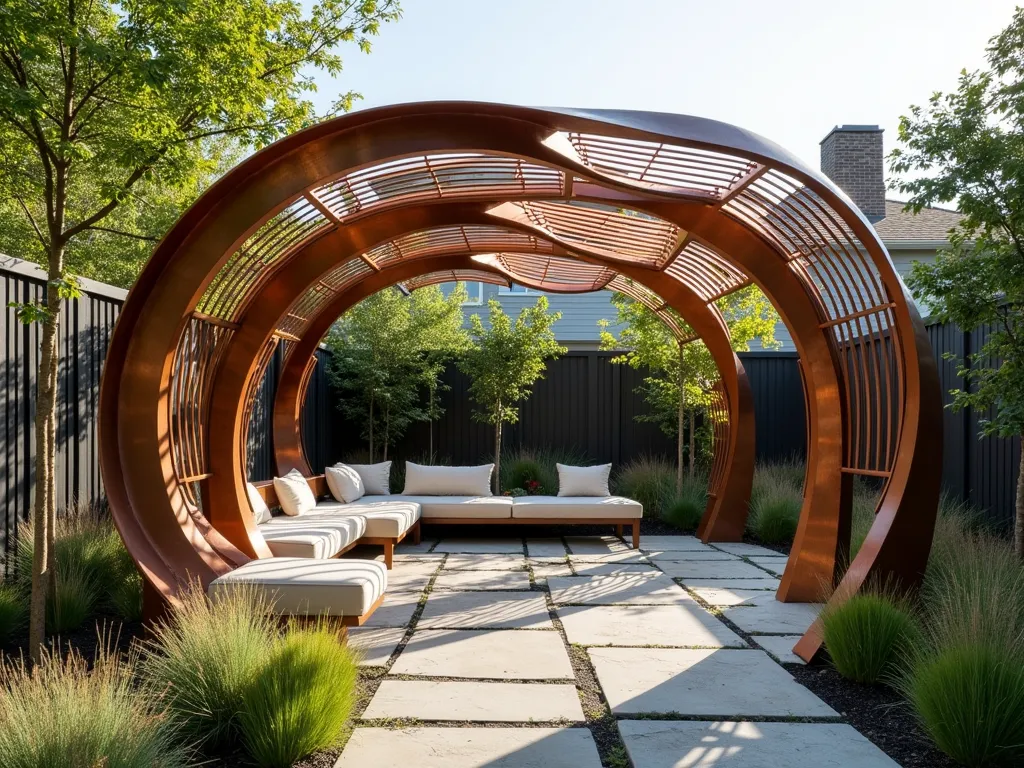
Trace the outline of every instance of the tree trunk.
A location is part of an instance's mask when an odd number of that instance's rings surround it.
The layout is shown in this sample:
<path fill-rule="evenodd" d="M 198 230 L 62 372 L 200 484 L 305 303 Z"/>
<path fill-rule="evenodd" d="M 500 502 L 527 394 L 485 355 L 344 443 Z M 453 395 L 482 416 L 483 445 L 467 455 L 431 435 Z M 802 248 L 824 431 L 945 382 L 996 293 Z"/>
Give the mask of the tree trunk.
<path fill-rule="evenodd" d="M 371 465 L 374 461 L 374 399 L 372 393 L 371 395 L 369 409 L 369 462 Z"/>
<path fill-rule="evenodd" d="M 691 479 L 694 477 L 695 469 L 695 415 L 692 409 L 689 414 L 689 457 L 688 473 Z"/>
<path fill-rule="evenodd" d="M 33 661 L 38 664 L 45 639 L 46 606 L 53 586 L 53 549 L 56 512 L 54 472 L 55 455 L 55 413 L 58 359 L 59 319 L 61 304 L 58 287 L 53 282 L 63 277 L 63 249 L 55 246 L 50 252 L 46 303 L 47 316 L 43 323 L 38 378 L 35 422 L 36 446 L 35 498 L 33 508 L 33 564 L 29 638 L 30 654 Z"/>
<path fill-rule="evenodd" d="M 1016 492 L 1015 507 L 1015 517 L 1014 536 L 1015 550 L 1018 556 L 1024 558 L 1024 451 L 1022 451 L 1019 469 L 1019 473 Z"/>
<path fill-rule="evenodd" d="M 499 403 L 496 409 L 495 429 L 494 478 L 495 495 L 501 495 L 500 478 L 500 465 L 502 434 L 502 422 L 500 416 L 501 408 Z"/>
<path fill-rule="evenodd" d="M 432 465 L 434 463 L 433 440 L 434 408 L 434 403 L 435 393 L 434 388 L 429 388 L 428 427 L 428 451 L 429 461 Z"/>
<path fill-rule="evenodd" d="M 681 395 L 678 403 L 677 424 L 677 464 L 676 487 L 676 496 L 681 495 L 682 489 L 684 454 L 684 442 L 685 438 L 684 429 L 684 407 Z"/>
<path fill-rule="evenodd" d="M 383 450 L 382 461 L 387 461 L 387 457 L 389 444 L 390 418 L 390 404 L 385 408 L 384 423 Z"/>

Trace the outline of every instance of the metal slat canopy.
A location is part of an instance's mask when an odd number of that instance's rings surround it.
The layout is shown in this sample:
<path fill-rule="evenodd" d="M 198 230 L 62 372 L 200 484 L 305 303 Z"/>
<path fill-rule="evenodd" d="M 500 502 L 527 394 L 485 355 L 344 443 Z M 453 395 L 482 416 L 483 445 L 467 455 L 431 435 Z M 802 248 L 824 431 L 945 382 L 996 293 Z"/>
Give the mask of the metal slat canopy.
<path fill-rule="evenodd" d="M 741 537 L 753 466 L 751 394 L 714 301 L 750 283 L 759 286 L 778 309 L 801 356 L 808 416 L 808 460 L 800 522 L 778 598 L 793 601 L 818 600 L 822 585 L 836 582 L 848 546 L 853 475 L 881 477 L 884 484 L 872 530 L 836 592 L 849 595 L 871 578 L 895 578 L 912 587 L 924 573 L 940 482 L 934 471 L 941 449 L 941 408 L 936 367 L 920 318 L 871 226 L 835 186 L 776 145 L 733 125 L 682 115 L 604 110 L 539 109 L 483 103 L 438 102 L 369 109 L 314 126 L 254 154 L 206 192 L 161 241 L 129 296 L 111 343 L 100 403 L 101 461 L 115 521 L 153 593 L 172 601 L 190 577 L 207 581 L 249 559 L 270 554 L 251 518 L 245 491 L 244 433 L 261 376 L 278 343 L 287 346 L 285 369 L 274 416 L 279 468 L 304 463 L 297 435 L 297 409 L 311 352 L 339 310 L 390 284 L 412 287 L 471 273 L 559 292 L 614 287 L 656 305 L 663 318 L 679 317 L 709 346 L 718 367 L 713 494 L 700 529 L 706 541 Z M 813 627 L 797 648 L 808 656 L 821 644 Z"/>

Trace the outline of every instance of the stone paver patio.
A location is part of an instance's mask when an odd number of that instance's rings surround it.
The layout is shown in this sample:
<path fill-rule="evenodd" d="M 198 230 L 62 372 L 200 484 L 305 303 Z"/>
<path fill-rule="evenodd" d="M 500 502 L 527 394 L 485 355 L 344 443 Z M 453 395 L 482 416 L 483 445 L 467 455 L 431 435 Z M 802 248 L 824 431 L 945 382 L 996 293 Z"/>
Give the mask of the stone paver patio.
<path fill-rule="evenodd" d="M 600 768 L 602 753 L 591 729 L 611 716 L 634 768 L 818 768 L 899 768 L 778 663 L 797 663 L 791 649 L 818 612 L 819 606 L 779 603 L 774 598 L 786 555 L 748 544 L 705 545 L 690 536 L 643 537 L 639 553 L 617 537 L 570 537 L 565 538 L 424 540 L 420 545 L 399 547 L 385 603 L 364 627 L 350 629 L 350 643 L 362 651 L 368 700 L 335 768 L 407 765 L 428 768 Z"/>

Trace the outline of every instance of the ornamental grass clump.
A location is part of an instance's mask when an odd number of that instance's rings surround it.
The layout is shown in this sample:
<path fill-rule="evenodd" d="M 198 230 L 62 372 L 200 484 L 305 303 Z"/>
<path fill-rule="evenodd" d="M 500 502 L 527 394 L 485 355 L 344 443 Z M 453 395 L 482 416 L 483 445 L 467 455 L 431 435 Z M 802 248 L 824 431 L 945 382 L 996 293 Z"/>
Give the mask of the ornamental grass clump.
<path fill-rule="evenodd" d="M 177 733 L 175 724 L 165 715 L 160 697 L 140 694 L 135 685 L 136 653 L 123 657 L 109 650 L 110 641 L 101 638 L 101 651 L 91 670 L 84 659 L 74 651 L 64 658 L 45 650 L 41 662 L 30 672 L 24 663 L 8 663 L 0 667 L 0 764 L 7 768 L 78 768 L 98 766 L 106 768 L 176 768 L 191 765 L 191 751 Z"/>
<path fill-rule="evenodd" d="M 756 493 L 752 494 L 747 526 L 747 531 L 763 543 L 774 545 L 792 543 L 798 526 L 802 503 L 802 494 L 800 489 L 778 477 L 771 477 L 762 481 L 756 488 Z"/>
<path fill-rule="evenodd" d="M 890 678 L 900 663 L 911 650 L 919 635 L 917 620 L 908 601 L 898 596 L 894 590 L 875 590 L 854 595 L 844 602 L 826 607 L 821 614 L 825 646 L 835 668 L 843 676 L 861 684 L 876 684 Z"/>
<path fill-rule="evenodd" d="M 662 513 L 662 520 L 684 531 L 694 531 L 698 526 L 705 510 L 707 502 L 707 477 L 701 473 L 684 477 L 681 492 L 664 507 Z"/>
<path fill-rule="evenodd" d="M 325 625 L 307 629 L 292 629 L 279 641 L 260 672 L 243 692 L 239 723 L 243 741 L 251 757 L 263 768 L 284 768 L 311 753 L 338 745 L 354 703 L 359 660 L 348 647 L 340 643 L 337 631 Z"/>
<path fill-rule="evenodd" d="M 643 506 L 644 516 L 655 517 L 662 517 L 666 509 L 675 496 L 677 469 L 674 464 L 660 457 L 641 456 L 628 462 L 620 469 L 613 482 L 614 493 L 635 500 Z"/>
<path fill-rule="evenodd" d="M 270 614 L 268 605 L 255 589 L 237 589 L 212 603 L 197 585 L 186 592 L 166 620 L 155 626 L 151 639 L 145 642 L 140 671 L 147 688 L 166 698 L 169 715 L 188 738 L 210 748 L 215 748 L 238 738 L 238 719 L 245 693 L 256 681 L 273 652 L 279 630 L 277 619 Z"/>
<path fill-rule="evenodd" d="M 1024 760 L 1024 609 L 1024 569 L 1005 539 L 975 530 L 970 518 L 941 513 L 922 593 L 927 628 L 920 650 L 909 659 L 900 685 L 925 730 L 940 749 L 967 767 L 1018 765 Z"/>
<path fill-rule="evenodd" d="M 558 479 L 557 464 L 576 466 L 588 465 L 589 459 L 585 454 L 574 449 L 560 449 L 549 447 L 540 448 L 517 448 L 509 451 L 503 460 L 500 469 L 501 488 L 508 491 L 517 488 L 527 489 L 527 483 L 531 481 L 539 483 L 532 495 L 558 495 Z"/>
<path fill-rule="evenodd" d="M 27 618 L 28 608 L 24 595 L 12 584 L 0 582 L 0 646 L 8 643 L 24 626 Z"/>
<path fill-rule="evenodd" d="M 123 618 L 134 620 L 141 618 L 141 578 L 110 518 L 96 507 L 84 503 L 68 506 L 58 517 L 54 532 L 53 598 L 47 604 L 47 632 L 57 635 L 77 628 L 98 611 L 110 611 Z M 34 543 L 32 525 L 28 522 L 20 527 L 15 555 L 16 584 L 26 597 L 30 592 Z"/>

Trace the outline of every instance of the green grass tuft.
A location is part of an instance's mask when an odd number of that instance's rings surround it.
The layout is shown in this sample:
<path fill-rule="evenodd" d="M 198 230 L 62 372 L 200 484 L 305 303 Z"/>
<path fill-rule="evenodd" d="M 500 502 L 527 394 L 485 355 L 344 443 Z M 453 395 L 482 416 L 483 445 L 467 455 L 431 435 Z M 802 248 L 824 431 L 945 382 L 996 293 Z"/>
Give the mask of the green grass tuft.
<path fill-rule="evenodd" d="M 586 455 L 578 450 L 545 447 L 536 449 L 513 449 L 503 453 L 500 470 L 500 486 L 503 491 L 523 486 L 525 480 L 535 480 L 541 484 L 539 495 L 558 495 L 558 476 L 556 464 L 583 466 L 590 463 Z"/>
<path fill-rule="evenodd" d="M 940 749 L 960 763 L 973 768 L 1020 765 L 1024 757 L 1024 667 L 1015 649 L 976 643 L 953 644 L 924 656 L 915 663 L 905 682 L 904 690 L 925 730 Z"/>
<path fill-rule="evenodd" d="M 707 503 L 707 478 L 702 474 L 696 474 L 692 477 L 685 475 L 681 492 L 663 508 L 662 519 L 666 522 L 684 531 L 694 531 L 698 526 L 705 510 Z"/>
<path fill-rule="evenodd" d="M 0 583 L 0 645 L 7 644 L 24 625 L 27 618 L 28 608 L 26 599 L 22 592 L 13 585 L 5 583 Z"/>
<path fill-rule="evenodd" d="M 166 698 L 170 714 L 188 738 L 214 747 L 228 743 L 238 737 L 238 717 L 245 693 L 255 682 L 273 651 L 278 632 L 277 620 L 269 613 L 268 606 L 255 590 L 232 590 L 231 595 L 220 598 L 214 603 L 208 600 L 200 588 L 194 586 L 164 621 L 154 628 L 152 638 L 146 642 L 140 670 L 149 690 Z"/>
<path fill-rule="evenodd" d="M 312 629 L 292 629 L 277 645 L 261 672 L 243 694 L 240 724 L 243 741 L 256 763 L 264 768 L 284 768 L 313 752 L 335 746 L 341 738 L 354 703 L 358 674 L 357 661 L 350 649 L 340 643 L 336 632 L 326 627 Z"/>
<path fill-rule="evenodd" d="M 875 684 L 890 677 L 903 656 L 917 640 L 919 632 L 916 619 L 906 601 L 887 591 L 859 593 L 840 604 L 827 606 L 821 615 L 825 645 L 836 669 L 843 676 L 858 683 Z"/>
<path fill-rule="evenodd" d="M 50 634 L 59 634 L 71 631 L 82 626 L 93 612 L 99 599 L 100 591 L 93 573 L 84 566 L 61 560 L 54 567 L 52 591 L 46 605 L 46 628 Z"/>
<path fill-rule="evenodd" d="M 643 507 L 645 517 L 662 517 L 675 496 L 676 477 L 677 471 L 674 464 L 660 457 L 641 456 L 632 460 L 621 467 L 612 482 L 614 493 L 640 502 Z"/>
<path fill-rule="evenodd" d="M 125 658 L 103 650 L 90 671 L 84 659 L 75 652 L 65 658 L 45 652 L 41 663 L 30 673 L 24 664 L 9 663 L 0 668 L 0 763 L 6 768 L 80 768 L 85 765 L 107 768 L 177 768 L 192 764 L 190 751 L 179 738 L 174 725 L 161 711 L 159 698 L 139 695 L 135 689 L 135 654 Z"/>
<path fill-rule="evenodd" d="M 747 525 L 748 531 L 761 542 L 773 545 L 792 543 L 798 526 L 802 503 L 802 496 L 800 491 L 784 485 L 762 488 L 758 495 L 753 498 Z"/>

